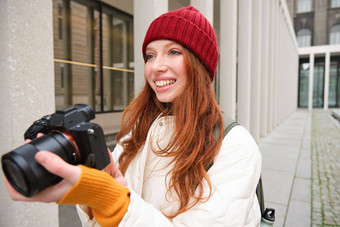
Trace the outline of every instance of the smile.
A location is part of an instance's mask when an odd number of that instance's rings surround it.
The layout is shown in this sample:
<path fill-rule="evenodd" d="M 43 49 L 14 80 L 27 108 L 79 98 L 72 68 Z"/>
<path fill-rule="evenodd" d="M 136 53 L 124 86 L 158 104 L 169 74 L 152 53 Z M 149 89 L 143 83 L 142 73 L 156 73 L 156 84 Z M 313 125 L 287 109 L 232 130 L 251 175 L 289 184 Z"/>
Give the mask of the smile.
<path fill-rule="evenodd" d="M 175 80 L 158 80 L 160 81 L 155 81 L 155 83 L 157 87 L 161 87 L 168 86 L 175 83 L 177 81 Z"/>

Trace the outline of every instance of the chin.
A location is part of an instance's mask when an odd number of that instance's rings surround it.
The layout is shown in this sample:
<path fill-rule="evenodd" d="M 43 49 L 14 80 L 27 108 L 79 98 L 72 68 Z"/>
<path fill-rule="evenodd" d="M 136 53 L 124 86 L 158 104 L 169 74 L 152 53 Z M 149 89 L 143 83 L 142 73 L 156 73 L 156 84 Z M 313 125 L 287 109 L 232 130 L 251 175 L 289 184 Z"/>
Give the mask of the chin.
<path fill-rule="evenodd" d="M 158 101 L 162 103 L 169 103 L 173 102 L 174 98 L 170 97 L 161 97 L 157 96 Z"/>
<path fill-rule="evenodd" d="M 164 103 L 172 103 L 173 101 L 173 99 L 159 99 L 158 98 L 159 102 Z"/>

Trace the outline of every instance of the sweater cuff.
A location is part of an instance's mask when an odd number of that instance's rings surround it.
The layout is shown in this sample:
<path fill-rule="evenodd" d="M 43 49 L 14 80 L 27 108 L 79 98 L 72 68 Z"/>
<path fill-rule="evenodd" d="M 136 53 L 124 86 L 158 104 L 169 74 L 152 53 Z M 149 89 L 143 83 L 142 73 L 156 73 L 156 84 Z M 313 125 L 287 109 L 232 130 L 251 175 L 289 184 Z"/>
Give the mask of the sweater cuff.
<path fill-rule="evenodd" d="M 106 173 L 102 171 L 95 169 L 86 167 L 82 165 L 78 165 L 81 169 L 81 175 L 78 181 L 63 197 L 57 204 L 83 204 L 93 208 L 93 213 L 99 223 L 101 219 L 105 223 L 109 221 L 113 218 L 121 220 L 126 212 L 130 202 L 130 193 L 129 189 L 121 185 L 112 177 Z M 105 225 L 104 223 L 101 224 Z"/>

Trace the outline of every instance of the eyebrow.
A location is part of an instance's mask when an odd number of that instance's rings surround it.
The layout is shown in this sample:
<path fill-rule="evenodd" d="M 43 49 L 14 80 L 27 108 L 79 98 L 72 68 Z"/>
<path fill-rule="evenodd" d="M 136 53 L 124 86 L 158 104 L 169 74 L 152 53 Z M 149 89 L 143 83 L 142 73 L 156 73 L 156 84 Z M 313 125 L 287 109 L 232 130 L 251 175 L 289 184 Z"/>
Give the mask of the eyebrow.
<path fill-rule="evenodd" d="M 178 42 L 172 41 L 164 45 L 165 48 L 167 48 L 173 45 L 180 46 L 178 47 L 182 48 L 182 45 L 177 43 Z M 145 51 L 146 52 L 149 50 L 153 50 L 153 48 L 149 47 L 147 47 Z"/>

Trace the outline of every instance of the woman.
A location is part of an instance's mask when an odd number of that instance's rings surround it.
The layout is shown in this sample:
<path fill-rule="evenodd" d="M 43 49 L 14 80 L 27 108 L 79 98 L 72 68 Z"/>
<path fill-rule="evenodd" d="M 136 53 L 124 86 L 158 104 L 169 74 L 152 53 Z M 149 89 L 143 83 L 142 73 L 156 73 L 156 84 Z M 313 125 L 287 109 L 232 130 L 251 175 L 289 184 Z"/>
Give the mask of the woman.
<path fill-rule="evenodd" d="M 62 182 L 45 190 L 31 199 L 46 202 L 56 201 L 60 204 L 84 204 L 77 207 L 78 213 L 84 226 L 92 226 L 97 223 L 102 226 L 258 226 L 260 222 L 260 212 L 255 192 L 261 169 L 261 159 L 258 147 L 248 132 L 242 126 L 236 126 L 223 139 L 223 117 L 214 96 L 212 85 L 218 60 L 217 42 L 214 30 L 205 17 L 193 7 L 189 6 L 162 15 L 153 21 L 148 30 L 142 48 L 145 64 L 144 72 L 146 80 L 144 88 L 138 96 L 124 111 L 121 130 L 117 138 L 118 143 L 112 155 L 119 166 L 119 171 L 113 161 L 103 172 L 82 166 L 71 166 L 48 152 L 38 152 L 36 158 L 47 170 L 64 178 Z M 8 186 L 13 199 L 20 200 L 27 200 L 16 193 Z"/>

